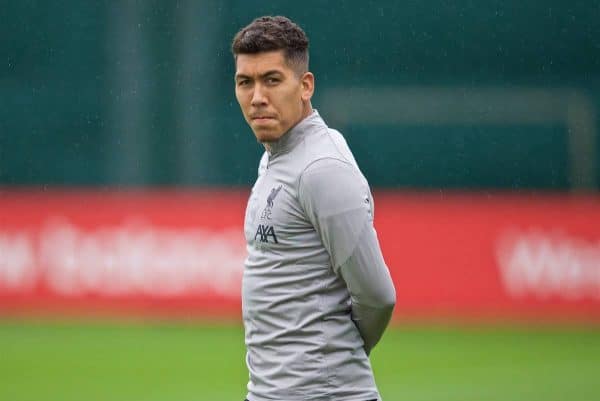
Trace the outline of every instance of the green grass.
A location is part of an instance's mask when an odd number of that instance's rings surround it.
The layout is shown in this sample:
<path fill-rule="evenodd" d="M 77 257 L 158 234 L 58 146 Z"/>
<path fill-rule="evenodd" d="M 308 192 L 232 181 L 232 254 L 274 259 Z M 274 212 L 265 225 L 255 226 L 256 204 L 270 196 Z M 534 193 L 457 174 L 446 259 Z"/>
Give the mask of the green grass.
<path fill-rule="evenodd" d="M 240 325 L 181 324 L 20 322 L 15 320 L 0 322 L 0 401 L 36 400 L 79 401 L 111 400 L 144 401 L 243 401 L 247 376 L 244 364 L 243 334 Z M 409 326 L 388 331 L 382 343 L 373 353 L 372 360 L 378 384 L 385 401 L 459 401 L 476 400 L 495 401 L 551 401 L 555 400 L 588 401 L 600 399 L 600 329 L 546 327 L 528 328 L 522 326 L 482 327 L 425 327 Z"/>

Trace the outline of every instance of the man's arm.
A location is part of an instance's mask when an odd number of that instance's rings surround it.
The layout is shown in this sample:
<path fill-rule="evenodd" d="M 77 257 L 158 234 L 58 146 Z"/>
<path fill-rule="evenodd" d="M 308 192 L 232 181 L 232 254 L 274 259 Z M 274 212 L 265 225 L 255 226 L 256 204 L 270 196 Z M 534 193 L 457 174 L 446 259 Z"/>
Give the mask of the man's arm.
<path fill-rule="evenodd" d="M 365 350 L 369 353 L 381 337 L 390 319 L 395 302 L 395 292 L 389 271 L 384 261 L 373 225 L 373 216 L 370 192 L 368 185 L 362 176 L 351 164 L 335 159 L 322 159 L 309 166 L 302 174 L 299 187 L 300 200 L 309 218 L 319 233 L 324 245 L 329 253 L 334 271 L 342 277 L 348 286 L 352 302 L 352 316 L 365 343 Z"/>
<path fill-rule="evenodd" d="M 375 231 L 371 224 L 366 224 L 357 246 L 351 257 L 340 267 L 339 272 L 346 283 L 351 294 L 352 306 L 352 318 L 357 325 L 365 344 L 367 355 L 379 341 L 389 322 L 395 305 L 396 294 L 389 271 L 383 259 Z"/>

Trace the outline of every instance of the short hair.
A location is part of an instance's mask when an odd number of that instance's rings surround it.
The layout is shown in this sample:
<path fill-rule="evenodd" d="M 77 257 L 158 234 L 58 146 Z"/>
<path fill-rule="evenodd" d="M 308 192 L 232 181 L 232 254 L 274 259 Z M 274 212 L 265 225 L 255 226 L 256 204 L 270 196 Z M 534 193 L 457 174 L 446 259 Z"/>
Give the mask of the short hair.
<path fill-rule="evenodd" d="M 303 30 L 295 23 L 286 17 L 282 16 L 262 16 L 254 20 L 248 25 L 240 30 L 235 36 L 233 40 L 231 49 L 236 61 L 239 54 L 255 54 L 263 52 L 283 50 L 286 63 L 297 72 L 301 74 L 308 71 L 308 67 L 309 53 L 308 54 L 309 41 L 307 36 Z"/>

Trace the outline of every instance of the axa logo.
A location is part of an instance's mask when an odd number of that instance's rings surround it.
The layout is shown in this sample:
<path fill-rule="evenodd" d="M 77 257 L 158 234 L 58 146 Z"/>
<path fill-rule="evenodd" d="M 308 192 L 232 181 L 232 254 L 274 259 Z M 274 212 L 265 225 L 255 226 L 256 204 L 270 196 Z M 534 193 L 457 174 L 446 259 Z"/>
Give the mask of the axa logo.
<path fill-rule="evenodd" d="M 255 242 L 258 238 L 259 242 L 268 243 L 270 238 L 273 243 L 277 244 L 278 242 L 273 226 L 267 225 L 259 224 L 254 238 Z"/>
<path fill-rule="evenodd" d="M 273 187 L 268 197 L 267 198 L 267 205 L 263 210 L 261 214 L 261 219 L 271 219 L 272 209 L 274 205 L 274 201 L 283 186 L 279 185 L 278 187 Z"/>

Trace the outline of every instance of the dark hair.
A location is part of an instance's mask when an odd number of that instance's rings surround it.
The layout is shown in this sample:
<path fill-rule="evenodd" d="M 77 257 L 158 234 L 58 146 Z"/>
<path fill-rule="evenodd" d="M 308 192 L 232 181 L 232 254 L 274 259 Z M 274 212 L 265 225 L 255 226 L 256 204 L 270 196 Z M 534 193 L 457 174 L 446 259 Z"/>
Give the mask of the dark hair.
<path fill-rule="evenodd" d="M 308 62 L 309 56 L 308 52 L 309 42 L 305 32 L 296 24 L 286 17 L 280 16 L 263 16 L 257 18 L 248 25 L 240 30 L 235 36 L 232 43 L 232 52 L 236 60 L 239 54 L 253 54 L 271 51 L 283 50 L 285 59 L 289 66 L 295 69 L 300 73 L 305 73 L 308 69 Z"/>

